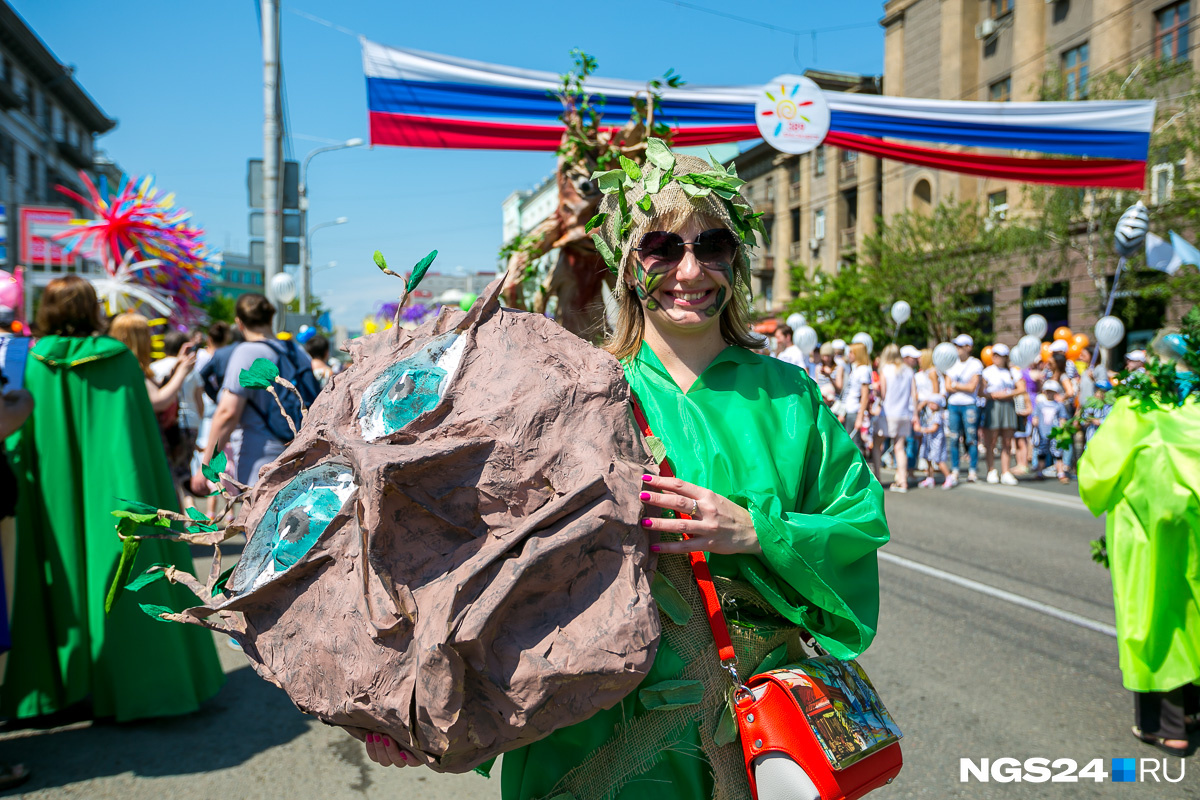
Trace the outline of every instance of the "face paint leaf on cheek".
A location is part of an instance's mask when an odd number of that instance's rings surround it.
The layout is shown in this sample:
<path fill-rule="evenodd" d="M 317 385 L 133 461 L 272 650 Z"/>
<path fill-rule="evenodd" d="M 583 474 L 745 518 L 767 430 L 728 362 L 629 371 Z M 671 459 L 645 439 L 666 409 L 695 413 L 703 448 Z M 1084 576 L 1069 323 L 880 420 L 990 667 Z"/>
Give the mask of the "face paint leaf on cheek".
<path fill-rule="evenodd" d="M 715 316 L 721 312 L 726 304 L 727 289 L 723 285 L 717 289 L 715 301 L 705 311 L 706 315 L 710 317 Z"/>

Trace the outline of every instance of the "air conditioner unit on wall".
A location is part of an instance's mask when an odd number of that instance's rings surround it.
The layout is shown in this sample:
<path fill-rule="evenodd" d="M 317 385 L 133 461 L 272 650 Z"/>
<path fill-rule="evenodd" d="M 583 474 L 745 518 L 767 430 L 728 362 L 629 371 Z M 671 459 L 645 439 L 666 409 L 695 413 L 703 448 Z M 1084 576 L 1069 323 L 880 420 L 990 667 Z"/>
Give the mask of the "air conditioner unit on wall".
<path fill-rule="evenodd" d="M 997 32 L 998 25 L 996 20 L 990 18 L 982 21 L 975 26 L 975 39 L 980 40 L 990 37 Z"/>

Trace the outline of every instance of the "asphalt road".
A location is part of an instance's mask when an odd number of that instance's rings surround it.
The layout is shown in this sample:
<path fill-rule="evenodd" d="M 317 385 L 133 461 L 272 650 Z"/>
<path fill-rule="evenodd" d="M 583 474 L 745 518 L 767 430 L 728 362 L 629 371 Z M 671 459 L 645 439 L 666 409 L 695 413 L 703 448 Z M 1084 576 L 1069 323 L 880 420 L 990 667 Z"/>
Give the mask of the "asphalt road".
<path fill-rule="evenodd" d="M 881 556 L 882 607 L 879 636 L 862 661 L 904 732 L 905 769 L 894 784 L 870 796 L 880 798 L 1200 798 L 1200 756 L 1192 754 L 1182 783 L 960 783 L 960 758 L 1072 758 L 1079 764 L 1121 757 L 1162 757 L 1131 738 L 1132 699 L 1121 686 L 1114 638 L 1104 631 L 1114 623 L 1108 573 L 1090 560 L 1088 543 L 1104 529 L 1080 504 L 1073 488 L 1054 483 L 1016 487 L 964 486 L 949 492 L 924 490 L 886 497 L 893 538 Z M 26 762 L 36 773 L 23 795 L 33 798 L 121 798 L 203 797 L 307 799 L 420 797 L 424 800 L 469 800 L 498 797 L 498 780 L 474 775 L 445 776 L 418 769 L 380 769 L 366 761 L 361 747 L 347 736 L 300 714 L 280 691 L 255 676 L 238 651 L 219 643 L 228 686 L 201 712 L 190 717 L 126 725 L 82 723 L 51 730 L 14 730 L 0 733 L 0 762 Z M 1170 774 L 1177 777 L 1180 760 L 1170 759 Z"/>

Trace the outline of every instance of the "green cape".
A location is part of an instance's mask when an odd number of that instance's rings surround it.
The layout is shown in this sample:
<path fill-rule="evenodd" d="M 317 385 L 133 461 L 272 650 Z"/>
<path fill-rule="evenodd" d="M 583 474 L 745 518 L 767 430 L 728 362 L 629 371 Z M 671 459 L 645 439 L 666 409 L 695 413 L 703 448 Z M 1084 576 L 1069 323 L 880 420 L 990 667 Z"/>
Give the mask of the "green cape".
<path fill-rule="evenodd" d="M 121 498 L 175 511 L 177 500 L 142 374 L 134 355 L 121 343 L 108 337 L 78 338 L 50 336 L 35 344 L 24 380 L 36 403 L 32 415 L 10 442 L 20 488 L 12 631 L 13 645 L 0 694 L 0 715 L 30 717 L 58 711 L 90 696 L 94 716 L 125 720 L 190 712 L 219 689 L 224 680 L 211 633 L 198 627 L 157 622 L 141 611 L 137 603 L 159 604 L 177 610 L 195 605 L 196 599 L 186 588 L 159 581 L 121 599 L 106 619 L 104 601 L 122 550 L 111 513 Z M 143 541 L 135 570 L 159 562 L 191 569 L 190 547 L 176 541 Z"/>
<path fill-rule="evenodd" d="M 875 550 L 888 541 L 882 490 L 840 424 L 824 406 L 814 383 L 797 367 L 735 347 L 727 347 L 684 394 L 649 347 L 646 343 L 625 366 L 626 376 L 678 477 L 723 495 L 750 510 L 765 556 L 712 554 L 709 559 L 713 574 L 735 577 L 754 585 L 782 616 L 809 629 L 832 654 L 848 659 L 864 651 L 873 639 L 878 615 L 878 574 Z M 524 800 L 547 797 L 563 775 L 608 739 L 617 725 L 647 712 L 635 691 L 616 707 L 503 757 L 502 800 Z M 712 779 L 702 755 L 698 730 L 694 726 L 677 746 L 666 751 L 652 769 L 620 790 L 618 800 L 697 800 L 712 796 Z M 643 686 L 677 678 L 685 663 L 663 641 Z"/>
<path fill-rule="evenodd" d="M 1117 402 L 1088 445 L 1078 469 L 1080 497 L 1096 516 L 1107 511 L 1106 536 L 1116 612 L 1119 660 L 1126 688 L 1136 692 L 1167 691 L 1200 679 L 1200 404 L 1191 401 L 1179 408 L 1133 405 L 1127 397 Z"/>

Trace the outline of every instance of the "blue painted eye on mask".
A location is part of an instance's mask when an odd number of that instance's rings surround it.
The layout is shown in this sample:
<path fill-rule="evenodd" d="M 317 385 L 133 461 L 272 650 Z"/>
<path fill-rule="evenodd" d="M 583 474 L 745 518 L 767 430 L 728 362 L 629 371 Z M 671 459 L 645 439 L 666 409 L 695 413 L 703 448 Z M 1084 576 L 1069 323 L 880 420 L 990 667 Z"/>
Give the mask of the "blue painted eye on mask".
<path fill-rule="evenodd" d="M 357 488 L 350 467 L 343 463 L 326 462 L 302 471 L 279 490 L 266 513 L 255 528 L 240 560 L 248 569 L 242 570 L 236 586 L 231 579 L 230 588 L 234 593 L 241 593 L 286 570 L 297 563 L 311 550 Z"/>
<path fill-rule="evenodd" d="M 421 414 L 434 408 L 443 396 L 458 366 L 465 344 L 464 336 L 454 333 L 448 333 L 433 340 L 421 350 L 390 367 L 371 383 L 364 393 L 359 410 L 360 426 L 365 440 L 374 441 L 398 431 Z"/>

